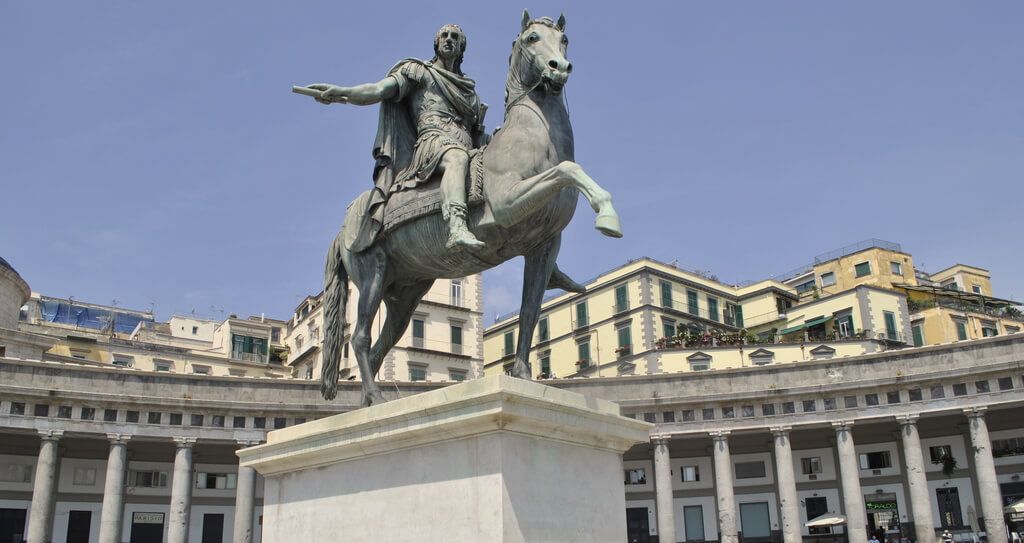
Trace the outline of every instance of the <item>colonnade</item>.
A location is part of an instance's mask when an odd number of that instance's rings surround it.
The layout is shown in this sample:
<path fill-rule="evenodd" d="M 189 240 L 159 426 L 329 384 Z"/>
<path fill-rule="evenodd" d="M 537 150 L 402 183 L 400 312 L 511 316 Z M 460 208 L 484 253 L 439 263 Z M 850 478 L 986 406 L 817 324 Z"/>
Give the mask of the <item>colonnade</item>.
<path fill-rule="evenodd" d="M 59 430 L 39 431 L 41 439 L 29 516 L 27 543 L 49 543 L 52 539 L 60 462 L 58 444 L 64 433 Z M 121 541 L 125 500 L 125 478 L 127 471 L 127 444 L 132 436 L 124 434 L 106 434 L 110 443 L 100 520 L 99 543 L 117 543 Z M 192 449 L 196 442 L 195 437 L 177 437 L 170 496 L 167 543 L 188 543 L 188 538 L 193 485 L 193 460 Z M 255 506 L 256 473 L 253 469 L 240 466 L 236 482 L 235 520 L 233 543 L 251 543 L 253 539 L 253 525 Z M 238 441 L 239 447 L 255 445 L 252 441 Z"/>
<path fill-rule="evenodd" d="M 999 487 L 983 407 L 964 409 L 968 423 L 985 530 L 990 543 L 1008 543 Z M 920 543 L 937 543 L 920 438 L 917 429 L 917 414 L 897 417 L 904 461 L 911 513 L 916 529 L 916 541 Z M 860 469 L 852 431 L 853 421 L 833 422 L 843 505 L 850 542 L 867 542 L 867 518 L 865 501 L 860 482 Z M 776 469 L 781 533 L 784 543 L 799 543 L 802 539 L 789 426 L 771 427 Z M 738 513 L 733 484 L 733 465 L 729 448 L 729 431 L 716 431 L 709 434 L 712 440 L 719 541 L 723 543 L 739 542 Z M 669 437 L 661 433 L 652 439 L 654 446 L 655 491 L 660 541 L 676 542 L 672 488 L 668 447 Z"/>

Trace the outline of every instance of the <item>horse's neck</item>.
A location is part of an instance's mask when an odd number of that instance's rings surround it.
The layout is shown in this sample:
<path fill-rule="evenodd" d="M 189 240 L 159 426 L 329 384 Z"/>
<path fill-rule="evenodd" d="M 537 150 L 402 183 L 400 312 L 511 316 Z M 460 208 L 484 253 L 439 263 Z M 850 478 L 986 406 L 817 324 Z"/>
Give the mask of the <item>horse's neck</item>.
<path fill-rule="evenodd" d="M 539 90 L 534 90 L 522 98 L 507 111 L 505 122 L 506 127 L 535 131 L 545 134 L 557 148 L 564 151 L 571 159 L 573 143 L 572 129 L 564 102 L 560 96 L 551 96 Z"/>

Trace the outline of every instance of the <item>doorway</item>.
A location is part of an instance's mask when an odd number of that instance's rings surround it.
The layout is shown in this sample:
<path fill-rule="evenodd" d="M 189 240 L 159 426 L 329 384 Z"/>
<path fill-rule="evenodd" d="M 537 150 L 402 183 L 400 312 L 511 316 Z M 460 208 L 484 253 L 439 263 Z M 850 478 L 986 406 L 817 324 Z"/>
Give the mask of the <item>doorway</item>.
<path fill-rule="evenodd" d="M 26 529 L 27 509 L 0 509 L 0 543 L 20 543 L 24 540 Z"/>
<path fill-rule="evenodd" d="M 638 507 L 634 508 L 627 508 L 626 512 L 627 516 L 627 541 L 630 543 L 649 543 L 650 538 L 649 533 L 649 522 L 648 509 L 645 507 Z"/>
<path fill-rule="evenodd" d="M 759 502 L 755 503 L 741 503 L 739 507 L 742 536 L 743 541 L 749 541 L 753 542 L 762 541 L 766 542 L 771 541 L 771 527 L 770 522 L 769 507 L 767 502 Z"/>
<path fill-rule="evenodd" d="M 164 513 L 157 513 L 138 512 L 133 513 L 130 538 L 130 543 L 163 543 Z"/>
<path fill-rule="evenodd" d="M 203 519 L 203 525 L 201 543 L 223 543 L 224 514 L 204 514 Z"/>
<path fill-rule="evenodd" d="M 66 543 L 89 543 L 90 538 L 91 518 L 92 511 L 79 511 L 73 510 L 69 512 L 69 519 L 66 539 Z"/>
<path fill-rule="evenodd" d="M 941 526 L 944 529 L 957 529 L 963 527 L 958 489 L 954 487 L 936 488 L 937 500 Z"/>

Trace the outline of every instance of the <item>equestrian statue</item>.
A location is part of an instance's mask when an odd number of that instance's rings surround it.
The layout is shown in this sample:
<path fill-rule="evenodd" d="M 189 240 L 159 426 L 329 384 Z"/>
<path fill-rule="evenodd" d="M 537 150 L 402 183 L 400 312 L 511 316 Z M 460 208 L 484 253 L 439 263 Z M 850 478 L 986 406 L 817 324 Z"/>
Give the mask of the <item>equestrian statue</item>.
<path fill-rule="evenodd" d="M 520 33 L 513 44 L 506 86 L 503 126 L 491 136 L 485 132 L 483 122 L 487 108 L 477 96 L 474 81 L 464 74 L 461 67 L 467 43 L 465 33 L 456 25 L 443 25 L 434 38 L 434 57 L 428 61 L 411 58 L 398 62 L 382 81 L 347 87 L 321 83 L 292 88 L 295 92 L 311 96 L 321 103 L 381 104 L 374 150 L 374 186 L 350 203 L 341 229 L 330 245 L 325 268 L 324 335 L 321 392 L 330 401 L 337 393 L 349 279 L 360 293 L 350 342 L 362 377 L 364 407 L 385 400 L 375 380 L 386 354 L 405 333 L 417 305 L 438 278 L 459 278 L 488 269 L 520 255 L 525 259 L 519 338 L 512 375 L 530 380 L 529 350 L 543 295 L 548 287 L 580 292 L 584 289 L 556 267 L 562 232 L 573 216 L 580 192 L 597 214 L 595 226 L 602 234 L 621 238 L 621 227 L 610 196 L 574 160 L 573 133 L 562 93 L 573 67 L 566 58 L 565 17 L 533 19 L 524 11 Z M 371 343 L 370 328 L 382 301 L 388 310 L 379 337 Z"/>

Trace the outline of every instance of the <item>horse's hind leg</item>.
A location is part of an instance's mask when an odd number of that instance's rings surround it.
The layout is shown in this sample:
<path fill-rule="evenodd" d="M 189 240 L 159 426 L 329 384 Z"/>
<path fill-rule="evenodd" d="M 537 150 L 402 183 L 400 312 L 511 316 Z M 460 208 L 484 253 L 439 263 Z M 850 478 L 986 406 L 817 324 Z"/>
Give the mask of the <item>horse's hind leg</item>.
<path fill-rule="evenodd" d="M 601 187 L 575 162 L 565 161 L 537 175 L 512 183 L 502 193 L 489 195 L 489 199 L 496 222 L 500 225 L 506 227 L 516 224 L 545 205 L 564 188 L 574 188 L 580 191 L 587 199 L 597 214 L 595 227 L 604 234 L 613 237 L 621 237 L 622 233 L 617 213 L 614 209 L 610 193 Z"/>
<path fill-rule="evenodd" d="M 383 286 L 386 269 L 386 256 L 382 248 L 377 247 L 369 249 L 355 256 L 354 261 L 356 271 L 350 270 L 350 275 L 356 279 L 359 289 L 359 298 L 357 306 L 357 316 L 350 341 L 361 373 L 363 393 L 362 405 L 366 406 L 384 401 L 382 393 L 376 383 L 376 368 L 371 368 L 371 338 L 370 331 L 374 317 L 378 311 L 383 295 Z"/>
<path fill-rule="evenodd" d="M 556 235 L 545 244 L 525 256 L 524 276 L 522 298 L 519 321 L 519 328 L 520 332 L 513 371 L 513 376 L 524 379 L 532 379 L 529 361 L 530 348 L 535 327 L 538 319 L 540 306 L 560 248 L 560 235 Z"/>
<path fill-rule="evenodd" d="M 387 309 L 387 315 L 381 331 L 370 352 L 370 365 L 374 375 L 378 373 L 386 354 L 397 342 L 405 332 L 415 310 L 423 296 L 427 293 L 435 281 L 431 279 L 418 282 L 414 284 L 397 288 L 385 295 L 384 299 Z"/>

